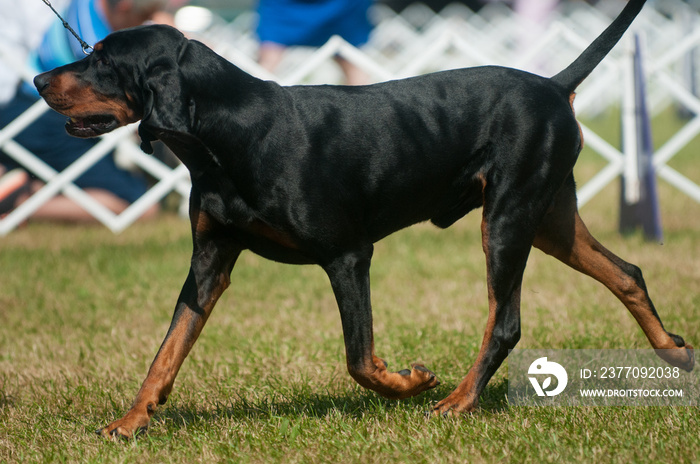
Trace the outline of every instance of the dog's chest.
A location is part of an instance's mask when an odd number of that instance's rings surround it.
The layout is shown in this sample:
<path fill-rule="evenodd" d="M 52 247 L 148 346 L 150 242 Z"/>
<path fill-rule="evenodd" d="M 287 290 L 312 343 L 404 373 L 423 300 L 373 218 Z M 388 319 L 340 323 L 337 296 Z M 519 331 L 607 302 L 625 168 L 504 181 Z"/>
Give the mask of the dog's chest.
<path fill-rule="evenodd" d="M 206 214 L 210 219 L 212 225 L 243 247 L 269 259 L 282 262 L 300 264 L 315 262 L 302 251 L 302 247 L 292 232 L 279 225 L 274 225 L 262 218 L 261 214 L 250 206 L 235 190 L 232 186 L 226 183 L 219 183 L 218 188 L 211 188 L 217 186 L 217 182 L 212 182 L 203 187 L 193 186 L 192 201 L 195 209 Z"/>

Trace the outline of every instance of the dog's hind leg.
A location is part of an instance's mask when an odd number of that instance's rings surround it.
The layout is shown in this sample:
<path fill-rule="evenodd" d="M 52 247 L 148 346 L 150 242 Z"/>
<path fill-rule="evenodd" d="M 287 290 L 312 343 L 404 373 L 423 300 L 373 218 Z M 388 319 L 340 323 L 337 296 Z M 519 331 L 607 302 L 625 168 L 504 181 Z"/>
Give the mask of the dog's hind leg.
<path fill-rule="evenodd" d="M 518 207 L 503 209 L 507 204 L 513 204 L 502 200 L 493 202 L 485 201 L 482 223 L 482 241 L 486 257 L 489 312 L 485 334 L 476 360 L 466 376 L 454 391 L 434 407 L 433 413 L 446 416 L 472 411 L 477 407 L 480 395 L 490 379 L 519 340 L 521 332 L 520 315 L 520 299 L 522 278 L 531 247 L 531 240 L 534 230 L 528 230 L 527 221 L 517 214 Z"/>
<path fill-rule="evenodd" d="M 369 271 L 373 247 L 369 245 L 364 249 L 344 254 L 332 260 L 323 267 L 329 277 L 340 311 L 346 351 L 347 368 L 351 376 L 362 386 L 372 390 L 387 398 L 394 399 L 402 399 L 414 396 L 439 384 L 436 376 L 422 365 L 414 364 L 411 370 L 406 369 L 399 372 L 390 372 L 385 362 L 374 354 L 374 350 Z"/>
<path fill-rule="evenodd" d="M 694 364 L 693 348 L 680 337 L 666 331 L 650 298 L 640 268 L 624 261 L 609 251 L 594 238 L 590 234 L 577 211 L 573 177 L 570 176 L 555 200 L 539 229 L 533 244 L 544 252 L 555 257 L 576 270 L 596 279 L 608 288 L 627 308 L 639 324 L 653 347 L 662 358 L 672 365 L 691 371 Z"/>
<path fill-rule="evenodd" d="M 97 431 L 98 435 L 107 438 L 131 438 L 146 429 L 158 405 L 165 403 L 173 387 L 176 375 L 202 330 L 215 304 L 230 282 L 230 273 L 241 250 L 231 246 L 227 241 L 216 240 L 217 235 L 210 230 L 206 230 L 207 220 L 199 221 L 193 219 L 194 249 L 189 273 L 178 300 L 169 330 L 130 409 L 124 417 Z M 207 216 L 203 214 L 195 215 L 202 218 Z"/>

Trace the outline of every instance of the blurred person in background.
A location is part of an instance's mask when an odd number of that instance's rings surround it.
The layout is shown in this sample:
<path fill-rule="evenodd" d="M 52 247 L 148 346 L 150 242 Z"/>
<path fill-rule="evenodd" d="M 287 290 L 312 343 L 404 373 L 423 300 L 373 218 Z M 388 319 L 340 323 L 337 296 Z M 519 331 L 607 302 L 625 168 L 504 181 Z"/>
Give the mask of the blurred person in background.
<path fill-rule="evenodd" d="M 286 47 L 293 46 L 321 47 L 334 35 L 338 35 L 355 47 L 359 47 L 367 43 L 372 27 L 367 14 L 373 0 L 259 0 L 257 7 L 259 19 L 257 33 L 260 41 L 259 64 L 273 73 L 282 60 Z M 357 85 L 369 83 L 367 75 L 353 64 L 341 57 L 335 58 L 343 71 L 347 85 Z"/>

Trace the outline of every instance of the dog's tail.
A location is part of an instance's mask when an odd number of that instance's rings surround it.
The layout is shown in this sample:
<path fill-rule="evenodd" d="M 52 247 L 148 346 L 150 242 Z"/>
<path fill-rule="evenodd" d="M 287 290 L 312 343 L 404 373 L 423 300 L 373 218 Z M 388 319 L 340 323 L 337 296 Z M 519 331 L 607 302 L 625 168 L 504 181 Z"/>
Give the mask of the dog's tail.
<path fill-rule="evenodd" d="M 598 65 L 612 49 L 617 43 L 641 10 L 647 0 L 630 0 L 621 13 L 599 37 L 572 63 L 565 69 L 550 79 L 556 83 L 563 87 L 568 93 L 572 93 L 578 86 Z"/>

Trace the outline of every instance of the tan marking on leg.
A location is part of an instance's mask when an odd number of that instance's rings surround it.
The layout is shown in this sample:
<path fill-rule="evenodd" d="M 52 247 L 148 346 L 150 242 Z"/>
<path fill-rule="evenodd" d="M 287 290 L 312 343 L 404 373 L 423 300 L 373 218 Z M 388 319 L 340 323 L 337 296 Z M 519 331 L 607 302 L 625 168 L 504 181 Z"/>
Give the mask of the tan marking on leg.
<path fill-rule="evenodd" d="M 482 217 L 481 227 L 482 239 L 482 247 L 486 258 L 489 311 L 485 331 L 480 350 L 474 363 L 456 389 L 436 405 L 433 410 L 434 414 L 449 415 L 454 415 L 475 410 L 478 405 L 480 392 L 477 391 L 477 381 L 483 373 L 483 359 L 487 348 L 491 341 L 496 321 L 496 314 L 497 304 L 489 270 L 490 264 L 490 255 L 488 225 L 484 217 Z"/>
<path fill-rule="evenodd" d="M 392 372 L 387 369 L 385 361 L 374 354 L 374 347 L 372 347 L 371 361 L 361 370 L 354 369 L 348 364 L 348 370 L 351 376 L 363 387 L 374 391 L 388 399 L 404 399 L 415 396 L 424 391 L 434 388 L 440 383 L 434 373 L 420 364 L 413 363 L 409 374 L 403 375 L 397 372 Z"/>
<path fill-rule="evenodd" d="M 659 319 L 654 313 L 647 294 L 632 277 L 625 273 L 613 260 L 622 261 L 596 240 L 589 232 L 579 215 L 575 212 L 573 239 L 566 243 L 568 239 L 558 241 L 552 236 L 560 231 L 544 231 L 538 234 L 532 245 L 551 255 L 578 271 L 595 279 L 607 287 L 627 308 L 641 327 L 653 348 L 661 350 L 674 350 L 665 353 L 662 357 L 673 365 L 689 370 L 694 364 L 693 355 L 686 350 L 693 350 L 689 344 L 679 348 L 664 328 Z"/>
<path fill-rule="evenodd" d="M 175 379 L 183 362 L 189 353 L 201 332 L 217 300 L 230 283 L 227 275 L 221 274 L 219 283 L 212 291 L 209 299 L 201 310 L 196 311 L 189 307 L 182 308 L 174 325 L 169 331 L 149 370 L 148 374 L 141 387 L 130 409 L 125 416 L 101 429 L 97 433 L 106 438 L 131 438 L 147 428 L 151 418 L 156 411 L 157 405 L 164 404 L 172 390 Z"/>

